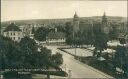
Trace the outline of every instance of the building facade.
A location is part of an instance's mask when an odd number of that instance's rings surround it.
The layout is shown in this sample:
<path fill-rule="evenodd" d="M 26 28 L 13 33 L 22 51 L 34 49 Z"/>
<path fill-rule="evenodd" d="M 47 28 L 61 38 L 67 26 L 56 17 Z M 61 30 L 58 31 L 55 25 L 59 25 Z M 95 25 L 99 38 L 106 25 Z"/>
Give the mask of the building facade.
<path fill-rule="evenodd" d="M 107 34 L 108 34 L 110 30 L 109 31 L 110 28 L 108 24 L 108 21 L 105 13 L 104 11 L 104 15 L 102 17 L 101 27 L 101 31 Z"/>
<path fill-rule="evenodd" d="M 80 29 L 79 26 L 80 23 L 79 18 L 76 12 L 75 12 L 73 20 L 73 35 L 78 33 Z"/>
<path fill-rule="evenodd" d="M 49 32 L 46 38 L 46 43 L 49 44 L 64 44 L 66 40 L 65 35 L 65 33 L 61 32 Z"/>
<path fill-rule="evenodd" d="M 23 36 L 21 29 L 19 29 L 19 28 L 16 24 L 12 23 L 8 26 L 7 25 L 7 29 L 6 27 L 4 31 L 3 30 L 3 35 L 6 37 L 8 37 L 14 41 L 20 42 L 18 41 L 22 40 L 20 39 L 24 37 Z"/>

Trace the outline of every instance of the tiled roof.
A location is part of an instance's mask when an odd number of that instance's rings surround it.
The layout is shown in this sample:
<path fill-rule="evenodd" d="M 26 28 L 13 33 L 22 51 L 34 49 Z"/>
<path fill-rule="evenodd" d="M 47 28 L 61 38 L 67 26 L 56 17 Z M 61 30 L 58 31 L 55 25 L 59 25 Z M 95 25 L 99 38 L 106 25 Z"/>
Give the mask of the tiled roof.
<path fill-rule="evenodd" d="M 65 38 L 65 33 L 61 32 L 50 32 L 47 37 L 47 39 L 58 39 Z"/>
<path fill-rule="evenodd" d="M 4 31 L 4 32 L 11 31 L 21 31 L 18 26 L 13 23 L 11 23 Z"/>

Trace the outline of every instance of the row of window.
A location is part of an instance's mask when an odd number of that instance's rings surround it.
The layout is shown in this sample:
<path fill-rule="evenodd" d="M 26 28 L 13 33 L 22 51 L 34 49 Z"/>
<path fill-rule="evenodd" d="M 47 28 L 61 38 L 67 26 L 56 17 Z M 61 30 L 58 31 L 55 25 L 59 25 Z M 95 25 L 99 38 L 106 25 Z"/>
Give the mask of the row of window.
<path fill-rule="evenodd" d="M 9 37 L 13 40 L 20 40 L 22 38 L 18 37 Z"/>
<path fill-rule="evenodd" d="M 57 39 L 48 39 L 49 41 L 56 40 L 65 40 L 65 38 L 61 38 Z"/>
<path fill-rule="evenodd" d="M 20 35 L 20 33 L 10 33 L 10 35 Z"/>

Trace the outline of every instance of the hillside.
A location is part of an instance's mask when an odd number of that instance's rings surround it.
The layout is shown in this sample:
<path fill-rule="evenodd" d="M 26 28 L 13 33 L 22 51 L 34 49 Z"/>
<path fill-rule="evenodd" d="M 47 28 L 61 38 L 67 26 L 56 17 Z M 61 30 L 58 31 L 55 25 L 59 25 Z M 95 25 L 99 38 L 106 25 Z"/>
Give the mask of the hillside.
<path fill-rule="evenodd" d="M 72 18 L 67 18 L 63 19 L 38 19 L 24 20 L 17 20 L 9 21 L 1 22 L 1 26 L 4 27 L 5 27 L 9 24 L 11 23 L 9 22 L 14 22 L 18 25 L 29 24 L 45 24 L 58 23 L 63 23 L 72 21 Z M 100 16 L 95 16 L 91 17 L 80 17 L 80 21 L 88 22 L 95 21 L 100 22 L 102 17 Z M 108 16 L 107 19 L 108 17 L 108 21 L 113 22 L 117 22 L 118 23 L 123 22 L 127 22 L 127 18 L 125 17 L 120 17 Z"/>

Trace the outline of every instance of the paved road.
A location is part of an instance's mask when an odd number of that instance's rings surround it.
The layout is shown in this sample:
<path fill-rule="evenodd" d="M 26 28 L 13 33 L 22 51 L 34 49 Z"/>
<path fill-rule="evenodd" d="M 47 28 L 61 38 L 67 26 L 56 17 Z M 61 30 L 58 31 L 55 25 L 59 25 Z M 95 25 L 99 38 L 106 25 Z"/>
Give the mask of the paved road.
<path fill-rule="evenodd" d="M 67 72 L 69 70 L 71 70 L 71 78 L 112 78 L 112 77 L 106 74 L 104 74 L 104 73 L 93 68 L 78 61 L 74 59 L 74 57 L 64 52 L 57 49 L 57 46 L 48 46 L 46 47 L 52 50 L 52 52 L 56 53 L 54 52 L 60 52 L 63 56 L 64 62 L 64 66 L 66 63 L 66 68 Z"/>

